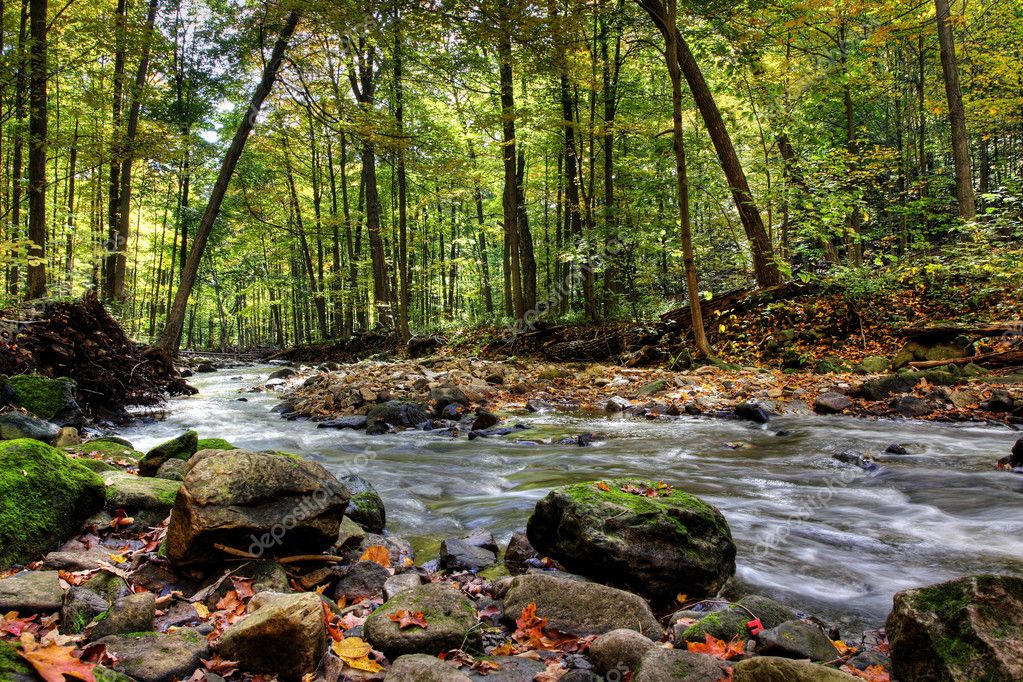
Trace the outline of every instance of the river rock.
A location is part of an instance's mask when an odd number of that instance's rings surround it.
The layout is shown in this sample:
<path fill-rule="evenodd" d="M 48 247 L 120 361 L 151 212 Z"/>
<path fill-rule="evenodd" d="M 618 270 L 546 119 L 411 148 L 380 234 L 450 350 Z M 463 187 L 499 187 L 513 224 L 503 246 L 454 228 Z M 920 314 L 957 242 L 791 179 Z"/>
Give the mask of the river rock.
<path fill-rule="evenodd" d="M 317 428 L 324 429 L 329 428 L 342 429 L 365 430 L 367 423 L 367 417 L 364 415 L 352 415 L 324 421 L 317 423 Z"/>
<path fill-rule="evenodd" d="M 948 360 L 965 358 L 974 355 L 974 350 L 972 344 L 963 344 L 952 341 L 946 342 L 927 343 L 919 340 L 909 340 L 903 347 L 892 361 L 892 368 L 899 369 L 906 366 L 911 362 Z"/>
<path fill-rule="evenodd" d="M 408 572 L 390 576 L 385 582 L 383 588 L 385 600 L 388 600 L 401 593 L 417 587 L 422 584 L 421 578 L 415 572 Z"/>
<path fill-rule="evenodd" d="M 1009 462 L 1010 466 L 1014 468 L 1023 467 L 1023 439 L 1019 439 L 1012 449 Z"/>
<path fill-rule="evenodd" d="M 358 561 L 368 548 L 375 546 L 383 546 L 388 550 L 391 566 L 399 570 L 412 564 L 415 555 L 414 550 L 409 542 L 403 538 L 394 534 L 382 535 L 367 532 L 357 546 L 349 546 L 341 552 L 343 556 L 352 562 Z"/>
<path fill-rule="evenodd" d="M 881 374 L 887 372 L 891 367 L 891 360 L 882 356 L 868 356 L 854 367 L 854 371 L 861 374 Z"/>
<path fill-rule="evenodd" d="M 105 493 L 103 481 L 98 475 L 69 458 L 61 452 L 36 440 L 19 439 L 0 442 L 0 569 L 33 561 L 64 543 L 78 531 L 84 521 L 103 507 Z"/>
<path fill-rule="evenodd" d="M 155 475 L 155 478 L 160 479 L 179 482 L 183 481 L 185 469 L 187 464 L 184 460 L 174 459 L 170 459 L 163 463 Z"/>
<path fill-rule="evenodd" d="M 754 422 L 760 424 L 767 424 L 770 420 L 770 415 L 767 409 L 761 404 L 754 402 L 742 402 L 736 406 L 735 411 L 736 417 L 741 420 Z"/>
<path fill-rule="evenodd" d="M 589 655 L 597 671 L 605 675 L 617 670 L 621 680 L 627 672 L 634 672 L 638 669 L 640 662 L 648 651 L 657 645 L 649 638 L 631 629 L 616 629 L 597 637 L 590 646 Z"/>
<path fill-rule="evenodd" d="M 19 375 L 11 377 L 0 383 L 6 390 L 13 404 L 26 410 L 35 416 L 63 427 L 81 428 L 84 423 L 84 415 L 76 399 L 77 382 L 65 377 L 51 378 L 38 375 Z"/>
<path fill-rule="evenodd" d="M 106 616 L 92 627 L 89 637 L 96 639 L 111 635 L 152 631 L 155 617 L 155 595 L 149 591 L 126 596 L 115 603 Z"/>
<path fill-rule="evenodd" d="M 495 552 L 483 547 L 475 546 L 462 539 L 449 538 L 441 542 L 440 553 L 440 563 L 442 568 L 455 571 L 464 570 L 478 570 L 496 563 L 497 559 Z"/>
<path fill-rule="evenodd" d="M 213 546 L 218 543 L 244 550 L 259 556 L 287 553 L 295 554 L 316 553 L 332 546 L 337 540 L 342 516 L 349 500 L 348 490 L 319 463 L 278 454 L 253 453 L 242 450 L 206 450 L 189 460 L 184 481 L 173 509 L 167 535 L 167 555 L 171 562 L 181 566 L 220 562 L 224 554 Z"/>
<path fill-rule="evenodd" d="M 374 406 L 367 415 L 366 431 L 368 435 L 378 435 L 387 433 L 391 426 L 410 428 L 428 420 L 430 416 L 429 412 L 419 403 L 393 400 Z"/>
<path fill-rule="evenodd" d="M 605 633 L 616 629 L 629 628 L 652 638 L 660 638 L 664 632 L 646 602 L 637 595 L 604 585 L 541 574 L 527 574 L 513 579 L 504 600 L 506 618 L 512 621 L 531 603 L 535 604 L 537 616 L 548 618 L 549 626 L 560 631 L 580 636 Z"/>
<path fill-rule="evenodd" d="M 464 648 L 473 649 L 482 645 L 473 604 L 458 590 L 445 584 L 433 583 L 420 586 L 400 593 L 386 602 L 369 616 L 364 625 L 365 638 L 376 648 L 392 659 L 405 654 L 423 653 L 434 655 L 451 649 Z M 402 630 L 389 616 L 400 610 L 424 613 L 428 628 L 413 627 Z"/>
<path fill-rule="evenodd" d="M 71 586 L 65 596 L 60 615 L 60 630 L 62 634 L 79 634 L 97 616 L 107 611 L 110 606 L 109 602 L 102 596 L 91 590 L 77 586 Z"/>
<path fill-rule="evenodd" d="M 449 405 L 467 406 L 470 402 L 465 393 L 459 387 L 452 385 L 449 385 L 432 388 L 429 394 L 429 399 L 434 402 L 435 414 L 441 417 L 445 408 Z"/>
<path fill-rule="evenodd" d="M 385 583 L 391 576 L 390 572 L 381 565 L 371 561 L 360 561 L 345 568 L 335 590 L 335 600 L 340 601 L 345 597 L 349 603 L 355 603 L 362 599 L 375 597 L 383 593 Z"/>
<path fill-rule="evenodd" d="M 737 635 L 744 639 L 749 634 L 747 623 L 755 617 L 760 619 L 763 628 L 773 628 L 796 618 L 795 612 L 783 605 L 767 597 L 756 595 L 750 595 L 740 599 L 733 605 L 728 605 L 726 608 L 703 615 L 697 622 L 685 627 L 675 623 L 678 614 L 673 615 L 671 619 L 676 641 L 687 641 L 703 643 L 707 634 L 724 641 L 729 641 Z M 750 616 L 751 611 L 755 616 Z"/>
<path fill-rule="evenodd" d="M 853 405 L 852 400 L 847 396 L 843 394 L 831 391 L 821 394 L 814 402 L 814 410 L 821 414 L 839 414 Z"/>
<path fill-rule="evenodd" d="M 856 682 L 859 678 L 832 668 L 807 661 L 801 661 L 769 656 L 758 656 L 738 662 L 733 670 L 733 682 Z"/>
<path fill-rule="evenodd" d="M 435 656 L 423 654 L 407 654 L 397 658 L 387 673 L 386 678 L 387 682 L 470 682 L 471 678 Z"/>
<path fill-rule="evenodd" d="M 60 610 L 63 604 L 64 594 L 59 581 L 58 571 L 27 571 L 0 581 L 0 615 L 13 611 L 19 612 L 23 616 L 35 613 L 52 613 Z"/>
<path fill-rule="evenodd" d="M 100 474 L 106 486 L 106 508 L 111 511 L 123 509 L 131 516 L 136 516 L 136 520 L 143 526 L 157 525 L 166 518 L 174 504 L 181 485 L 179 481 L 168 480 L 160 478 L 145 478 L 120 471 L 111 471 Z"/>
<path fill-rule="evenodd" d="M 268 380 L 283 379 L 287 379 L 297 374 L 296 369 L 285 367 L 274 371 L 268 376 Z"/>
<path fill-rule="evenodd" d="M 364 479 L 354 474 L 340 476 L 339 479 L 352 495 L 344 514 L 367 531 L 373 533 L 380 533 L 386 525 L 386 511 L 381 497 L 370 483 Z"/>
<path fill-rule="evenodd" d="M 139 462 L 139 473 L 143 476 L 155 476 L 163 463 L 170 459 L 178 459 L 187 461 L 197 452 L 198 444 L 198 435 L 196 431 L 190 429 L 180 436 L 155 447 L 149 451 L 145 455 Z"/>
<path fill-rule="evenodd" d="M 168 682 L 187 679 L 198 668 L 203 668 L 202 659 L 211 659 L 210 648 L 204 636 L 192 628 L 182 628 L 169 633 L 134 633 L 108 636 L 98 640 L 116 660 L 112 666 L 115 671 L 125 674 L 139 682 Z"/>
<path fill-rule="evenodd" d="M 893 407 L 897 413 L 904 417 L 913 418 L 925 416 L 933 412 L 933 408 L 926 400 L 913 396 L 902 396 L 894 402 Z"/>
<path fill-rule="evenodd" d="M 658 604 L 671 604 L 679 592 L 694 598 L 714 596 L 735 571 L 735 547 L 727 522 L 717 509 L 694 496 L 676 489 L 664 489 L 657 498 L 625 492 L 620 488 L 652 489 L 656 487 L 655 482 L 639 479 L 617 479 L 601 482 L 582 483 L 555 489 L 538 502 L 527 526 L 529 543 L 541 553 L 557 560 L 569 570 L 638 593 Z"/>
<path fill-rule="evenodd" d="M 512 534 L 504 554 L 504 563 L 510 573 L 515 574 L 522 574 L 530 567 L 540 567 L 542 562 L 540 555 L 530 544 L 525 531 L 517 531 Z"/>
<path fill-rule="evenodd" d="M 777 656 L 786 658 L 805 659 L 822 662 L 838 659 L 840 655 L 837 649 L 819 627 L 797 620 L 790 620 L 776 627 L 763 630 L 756 636 L 758 655 Z"/>
<path fill-rule="evenodd" d="M 1023 578 L 1012 576 L 980 575 L 960 578 L 937 585 L 900 592 L 895 595 L 893 612 L 887 618 L 886 628 L 889 638 L 894 677 L 901 680 L 939 680 L 957 682 L 977 680 L 1023 680 L 1023 621 L 1019 618 L 1023 610 Z"/>
<path fill-rule="evenodd" d="M 289 595 L 275 595 L 262 602 L 257 610 L 244 620 L 227 628 L 221 636 L 217 646 L 218 652 L 223 659 L 239 661 L 243 670 L 277 676 L 284 682 L 301 680 L 305 674 L 313 672 L 326 650 L 327 644 L 326 630 L 323 621 L 323 601 L 315 592 Z"/>
<path fill-rule="evenodd" d="M 56 441 L 60 434 L 60 428 L 53 423 L 19 412 L 13 411 L 0 415 L 0 440 L 29 439 L 35 440 L 50 444 Z"/>
<path fill-rule="evenodd" d="M 485 671 L 485 675 L 479 672 L 470 670 L 468 674 L 470 679 L 476 682 L 522 682 L 536 679 L 537 675 L 544 672 L 546 668 L 545 664 L 541 661 L 519 656 L 496 656 L 485 659 L 499 666 L 496 670 Z"/>
<path fill-rule="evenodd" d="M 727 672 L 731 666 L 727 663 L 711 656 L 678 649 L 671 650 L 655 647 L 646 652 L 639 664 L 637 673 L 632 677 L 632 682 L 719 682 L 722 678 L 727 679 Z"/>
<path fill-rule="evenodd" d="M 605 406 L 605 411 L 612 413 L 617 413 L 626 412 L 632 409 L 633 405 L 630 401 L 620 396 L 614 396 L 608 400 Z"/>

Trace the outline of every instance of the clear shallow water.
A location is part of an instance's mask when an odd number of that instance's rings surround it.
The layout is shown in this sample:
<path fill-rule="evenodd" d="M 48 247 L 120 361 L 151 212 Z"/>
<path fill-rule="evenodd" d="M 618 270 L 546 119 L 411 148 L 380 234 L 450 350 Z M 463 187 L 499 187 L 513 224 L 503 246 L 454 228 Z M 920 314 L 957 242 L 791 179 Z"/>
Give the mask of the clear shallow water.
<path fill-rule="evenodd" d="M 167 420 L 121 430 L 142 451 L 193 427 L 204 437 L 222 437 L 247 450 L 275 449 L 304 454 L 337 473 L 356 473 L 373 483 L 385 501 L 389 529 L 413 542 L 424 561 L 435 557 L 438 540 L 478 527 L 490 528 L 502 541 L 524 525 L 534 505 L 550 488 L 568 483 L 627 475 L 662 479 L 719 507 L 729 522 L 738 547 L 736 593 L 763 593 L 837 623 L 849 632 L 882 625 L 896 591 L 970 573 L 991 572 L 1023 574 L 1023 476 L 992 470 L 996 458 L 1007 455 L 1020 433 L 990 427 L 812 417 L 777 418 L 766 428 L 742 422 L 688 418 L 668 422 L 547 415 L 512 419 L 535 426 L 514 438 L 542 440 L 591 431 L 601 439 L 592 446 L 533 445 L 500 439 L 457 440 L 415 431 L 372 437 L 349 430 L 317 429 L 315 423 L 284 421 L 270 411 L 280 394 L 244 392 L 274 368 L 251 367 L 192 377 L 200 395 L 172 400 Z M 870 473 L 833 461 L 831 454 L 850 449 L 874 454 L 881 467 Z M 880 454 L 893 442 L 919 444 L 922 453 L 902 456 Z M 744 441 L 751 446 L 732 450 L 725 443 Z"/>

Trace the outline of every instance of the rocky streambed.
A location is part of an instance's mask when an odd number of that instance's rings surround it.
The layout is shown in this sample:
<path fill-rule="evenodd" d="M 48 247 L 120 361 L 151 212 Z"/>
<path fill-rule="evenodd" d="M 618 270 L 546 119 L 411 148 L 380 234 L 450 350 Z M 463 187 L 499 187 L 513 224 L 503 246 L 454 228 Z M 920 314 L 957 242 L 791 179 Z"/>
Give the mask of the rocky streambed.
<path fill-rule="evenodd" d="M 451 420 L 429 431 L 388 427 L 386 434 L 317 426 L 328 418 L 284 420 L 273 410 L 288 389 L 307 380 L 300 373 L 266 389 L 272 367 L 202 374 L 199 395 L 174 402 L 167 420 L 121 431 L 126 440 L 96 440 L 61 451 L 24 451 L 26 440 L 4 445 L 4 470 L 24 469 L 26 459 L 45 457 L 76 474 L 53 482 L 82 515 L 96 510 L 83 535 L 64 528 L 21 548 L 21 562 L 43 560 L 0 582 L 0 612 L 18 612 L 2 625 L 10 670 L 21 670 L 16 647 L 55 646 L 140 680 L 278 675 L 282 679 L 481 679 L 620 679 L 628 672 L 636 679 L 884 679 L 893 669 L 898 679 L 1018 678 L 1021 634 L 1009 615 L 1023 597 L 1018 579 L 976 577 L 918 592 L 912 590 L 966 574 L 1020 575 L 1020 477 L 992 467 L 1016 442 L 1012 432 L 992 428 L 770 415 L 765 423 L 680 416 L 513 413 L 507 404 L 472 405 L 446 414 L 436 401 L 425 408 Z M 469 438 L 473 421 L 493 411 L 505 425 L 528 427 Z M 879 631 L 902 590 L 888 626 L 891 642 Z"/>

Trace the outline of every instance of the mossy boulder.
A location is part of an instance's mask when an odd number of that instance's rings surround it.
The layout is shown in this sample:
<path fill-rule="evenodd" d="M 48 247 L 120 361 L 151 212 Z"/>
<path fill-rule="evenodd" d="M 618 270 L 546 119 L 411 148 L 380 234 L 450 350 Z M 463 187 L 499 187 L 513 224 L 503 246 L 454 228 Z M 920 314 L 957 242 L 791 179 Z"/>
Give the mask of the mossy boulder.
<path fill-rule="evenodd" d="M 32 439 L 48 444 L 52 444 L 59 438 L 60 428 L 52 423 L 34 416 L 15 411 L 0 414 L 0 440 Z"/>
<path fill-rule="evenodd" d="M 147 452 L 139 462 L 139 473 L 144 476 L 155 476 L 162 464 L 170 459 L 178 459 L 188 461 L 198 450 L 198 433 L 193 430 L 189 430 L 180 436 L 159 445 Z"/>
<path fill-rule="evenodd" d="M 380 533 L 386 525 L 386 514 L 383 502 L 380 496 L 370 483 L 356 474 L 343 475 L 339 479 L 351 493 L 351 498 L 344 514 L 360 525 L 367 531 L 373 533 Z"/>
<path fill-rule="evenodd" d="M 99 438 L 81 444 L 64 447 L 65 452 L 81 456 L 76 459 L 87 466 L 85 459 L 115 464 L 120 462 L 130 465 L 136 462 L 144 456 L 142 452 L 135 450 L 130 444 L 120 439 L 106 438 Z"/>
<path fill-rule="evenodd" d="M 397 595 L 386 602 L 369 616 L 364 625 L 365 636 L 368 642 L 392 659 L 405 654 L 423 653 L 432 655 L 458 648 L 469 651 L 479 650 L 482 642 L 473 605 L 460 591 L 448 585 L 433 583 L 412 588 Z M 414 613 L 422 611 L 428 624 L 427 628 L 414 627 L 403 629 L 389 617 L 402 610 Z"/>
<path fill-rule="evenodd" d="M 220 563 L 224 555 L 215 545 L 220 544 L 268 557 L 278 553 L 317 553 L 330 547 L 337 541 L 342 516 L 350 497 L 347 488 L 318 463 L 275 454 L 255 453 L 239 450 L 205 450 L 188 461 L 183 484 L 175 502 L 167 535 L 167 554 L 172 563 L 183 565 Z"/>
<path fill-rule="evenodd" d="M 974 346 L 970 343 L 961 343 L 955 340 L 932 343 L 928 343 L 918 340 L 910 340 L 903 347 L 892 361 L 893 368 L 897 369 L 907 366 L 910 362 L 923 361 L 939 361 L 957 359 L 969 357 L 974 354 Z"/>
<path fill-rule="evenodd" d="M 707 633 L 718 639 L 728 641 L 738 635 L 744 638 L 749 634 L 747 623 L 752 619 L 751 612 L 761 620 L 762 628 L 772 628 L 795 618 L 796 614 L 789 608 L 769 598 L 757 595 L 750 595 L 721 610 L 709 613 L 693 624 L 684 628 L 675 626 L 676 640 L 703 643 Z"/>
<path fill-rule="evenodd" d="M 72 426 L 79 429 L 84 423 L 84 415 L 76 400 L 76 383 L 68 378 L 50 378 L 39 375 L 31 374 L 11 377 L 2 382 L 7 388 L 13 404 L 26 410 L 36 416 L 62 426 Z"/>
<path fill-rule="evenodd" d="M 883 400 L 895 394 L 907 393 L 912 391 L 924 378 L 930 383 L 936 385 L 949 386 L 957 384 L 959 379 L 953 372 L 942 370 L 928 370 L 918 372 L 910 371 L 884 376 L 869 380 L 862 385 L 861 392 L 864 398 L 873 401 Z"/>
<path fill-rule="evenodd" d="M 0 443 L 0 568 L 37 559 L 47 552 L 55 549 L 78 531 L 84 520 L 101 509 L 105 498 L 104 482 L 97 474 L 82 466 L 58 450 L 35 440 L 19 439 Z"/>
<path fill-rule="evenodd" d="M 736 550 L 728 525 L 720 511 L 691 494 L 647 480 L 637 479 L 616 479 L 607 481 L 582 483 L 553 490 L 537 504 L 527 526 L 528 541 L 539 552 L 558 561 L 569 570 L 644 596 L 658 606 L 672 604 L 679 592 L 695 598 L 714 596 L 734 573 Z M 649 491 L 655 496 L 642 494 Z"/>
<path fill-rule="evenodd" d="M 177 481 L 158 478 L 150 478 L 138 476 L 121 471 L 114 471 L 101 473 L 106 486 L 106 509 L 112 513 L 119 509 L 124 509 L 129 516 L 134 517 L 140 528 L 159 524 L 167 517 L 175 502 L 181 483 Z"/>
<path fill-rule="evenodd" d="M 941 584 L 896 593 L 894 607 L 885 624 L 890 644 L 894 678 L 902 680 L 933 680 L 960 682 L 980 680 L 998 682 L 1023 679 L 1023 594 L 1023 578 L 1012 576 L 981 575 L 960 578 Z"/>
<path fill-rule="evenodd" d="M 222 438 L 202 438 L 197 441 L 197 451 L 208 450 L 226 450 L 239 449 L 234 445 Z"/>

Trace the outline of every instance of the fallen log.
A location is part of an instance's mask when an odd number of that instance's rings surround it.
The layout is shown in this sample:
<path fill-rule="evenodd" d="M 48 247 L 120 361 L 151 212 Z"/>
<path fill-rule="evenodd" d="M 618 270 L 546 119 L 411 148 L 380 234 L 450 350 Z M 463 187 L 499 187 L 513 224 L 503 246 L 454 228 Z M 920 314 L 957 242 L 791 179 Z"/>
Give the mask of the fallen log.
<path fill-rule="evenodd" d="M 1023 320 L 959 325 L 955 324 L 940 324 L 924 326 L 912 326 L 902 329 L 900 333 L 903 337 L 915 339 L 944 339 L 965 336 L 981 338 L 1012 335 L 1023 336 Z"/>
<path fill-rule="evenodd" d="M 918 369 L 931 369 L 945 366 L 975 364 L 995 365 L 1001 367 L 1023 365 L 1023 350 L 1011 350 L 977 355 L 971 357 L 942 360 L 909 362 L 908 366 Z"/>

